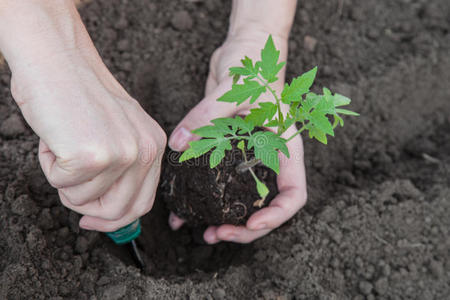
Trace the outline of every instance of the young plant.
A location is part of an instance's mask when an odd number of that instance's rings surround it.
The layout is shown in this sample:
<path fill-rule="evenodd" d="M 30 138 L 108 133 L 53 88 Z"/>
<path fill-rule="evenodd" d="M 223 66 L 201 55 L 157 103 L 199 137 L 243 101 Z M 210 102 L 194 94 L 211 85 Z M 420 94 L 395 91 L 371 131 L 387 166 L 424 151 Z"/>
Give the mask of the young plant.
<path fill-rule="evenodd" d="M 249 171 L 256 182 L 256 188 L 262 199 L 261 206 L 269 191 L 265 184 L 258 179 L 252 168 L 260 162 L 279 174 L 279 163 L 278 150 L 289 158 L 289 152 L 286 144 L 297 135 L 308 130 L 309 137 L 317 139 L 321 143 L 327 144 L 327 135 L 334 136 L 334 129 L 338 125 L 343 126 L 344 122 L 340 115 L 358 116 L 357 113 L 341 108 L 352 101 L 348 98 L 337 93 L 333 95 L 328 88 L 323 88 L 323 95 L 317 94 L 309 91 L 316 77 L 317 67 L 292 80 L 290 84 L 286 83 L 280 95 L 270 86 L 278 80 L 277 75 L 286 62 L 278 62 L 280 52 L 275 47 L 272 37 L 270 35 L 261 54 L 261 60 L 254 63 L 250 58 L 246 57 L 241 60 L 242 66 L 229 68 L 229 72 L 233 79 L 232 88 L 216 101 L 235 103 L 239 105 L 248 100 L 252 105 L 263 93 L 268 92 L 273 96 L 274 102 L 259 102 L 257 108 L 253 108 L 246 117 L 222 118 L 211 120 L 212 125 L 201 127 L 192 131 L 203 139 L 190 142 L 190 146 L 179 158 L 180 162 L 199 157 L 212 150 L 209 163 L 211 168 L 216 167 L 225 156 L 225 151 L 232 149 L 231 140 L 238 140 L 237 148 L 241 150 L 245 161 L 237 167 L 238 172 Z M 286 130 L 299 123 L 298 131 L 286 138 L 281 137 Z M 275 132 L 269 131 L 254 131 L 254 128 L 273 127 Z M 247 151 L 253 149 L 255 159 L 247 160 Z M 284 114 L 282 110 L 282 104 L 288 105 L 289 110 Z"/>

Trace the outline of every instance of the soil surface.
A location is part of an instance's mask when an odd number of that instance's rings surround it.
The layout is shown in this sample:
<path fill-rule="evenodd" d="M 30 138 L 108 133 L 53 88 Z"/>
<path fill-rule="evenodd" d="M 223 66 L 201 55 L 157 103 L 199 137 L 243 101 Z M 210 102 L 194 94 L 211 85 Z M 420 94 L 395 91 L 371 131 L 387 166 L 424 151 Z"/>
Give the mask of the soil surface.
<path fill-rule="evenodd" d="M 157 201 L 153 210 L 143 220 L 143 234 L 139 239 L 150 267 L 143 272 L 136 268 L 127 250 L 116 247 L 102 234 L 80 230 L 78 224 L 79 216 L 61 206 L 55 191 L 45 181 L 36 156 L 38 139 L 24 123 L 9 91 L 10 74 L 6 66 L 0 72 L 0 299 L 373 299 L 448 299 L 450 292 L 450 78 L 450 2 L 446 0 L 421 0 L 337 1 L 300 1 L 289 46 L 288 78 L 319 65 L 317 87 L 326 86 L 353 99 L 352 109 L 361 113 L 361 117 L 349 119 L 327 147 L 305 138 L 305 156 L 308 178 L 308 203 L 295 217 L 274 232 L 250 245 L 221 244 L 210 246 L 203 244 L 200 230 L 185 228 L 172 233 L 167 224 L 168 211 L 162 201 Z M 188 110 L 201 99 L 210 55 L 225 37 L 230 3 L 216 0 L 175 1 L 123 0 L 94 0 L 85 2 L 80 11 L 90 33 L 107 65 L 124 86 L 169 133 Z M 161 185 L 173 179 L 163 175 Z"/>

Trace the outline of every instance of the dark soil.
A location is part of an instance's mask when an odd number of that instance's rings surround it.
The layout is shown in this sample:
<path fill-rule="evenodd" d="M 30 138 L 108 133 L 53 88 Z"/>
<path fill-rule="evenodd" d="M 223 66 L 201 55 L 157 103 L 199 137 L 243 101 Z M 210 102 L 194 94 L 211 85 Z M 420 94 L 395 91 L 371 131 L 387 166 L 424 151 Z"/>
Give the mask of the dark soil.
<path fill-rule="evenodd" d="M 447 299 L 450 294 L 450 90 L 450 2 L 446 0 L 422 0 L 336 1 L 300 1 L 289 47 L 288 79 L 316 65 L 319 69 L 317 87 L 326 86 L 353 99 L 352 109 L 361 113 L 361 117 L 349 120 L 326 147 L 305 138 L 305 155 L 308 178 L 308 203 L 294 218 L 272 233 L 250 245 L 221 244 L 214 246 L 203 245 L 200 230 L 187 228 L 172 233 L 167 224 L 168 213 L 159 194 L 154 209 L 143 220 L 143 234 L 139 239 L 150 267 L 143 272 L 136 268 L 126 249 L 116 247 L 103 234 L 78 230 L 78 215 L 62 207 L 55 191 L 47 184 L 37 161 L 37 138 L 24 123 L 10 95 L 9 86 L 10 74 L 5 66 L 0 72 L 0 271 L 0 299 L 368 299 Z M 134 97 L 170 132 L 189 109 L 201 99 L 210 55 L 225 37 L 230 3 L 213 0 L 180 1 L 94 0 L 81 7 L 81 14 L 95 43 L 110 69 Z M 161 185 L 173 179 L 163 174 Z"/>
<path fill-rule="evenodd" d="M 202 157 L 178 164 L 180 153 L 168 151 L 164 166 L 163 177 L 172 179 L 161 184 L 160 199 L 165 201 L 167 208 L 185 220 L 188 226 L 231 224 L 236 225 L 244 225 L 250 216 L 259 209 L 268 205 L 277 193 L 276 174 L 267 167 L 260 165 L 252 168 L 259 179 L 266 184 L 270 192 L 260 205 L 261 199 L 256 189 L 256 184 L 249 171 L 238 172 L 236 168 L 245 162 L 242 152 L 237 148 L 234 142 L 233 149 L 227 152 L 222 162 L 214 170 L 209 167 L 210 152 Z M 252 151 L 247 151 L 247 161 L 254 158 Z"/>

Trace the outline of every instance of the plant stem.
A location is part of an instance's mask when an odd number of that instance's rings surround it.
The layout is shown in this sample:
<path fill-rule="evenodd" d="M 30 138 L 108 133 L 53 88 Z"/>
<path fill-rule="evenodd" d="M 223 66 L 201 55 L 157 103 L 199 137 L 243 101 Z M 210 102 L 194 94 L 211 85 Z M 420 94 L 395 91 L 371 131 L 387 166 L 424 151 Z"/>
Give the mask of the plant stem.
<path fill-rule="evenodd" d="M 294 138 L 296 136 L 306 129 L 306 125 L 303 125 L 298 131 L 289 137 L 286 141 L 288 142 Z"/>
<path fill-rule="evenodd" d="M 274 90 L 270 87 L 269 83 L 263 79 L 258 75 L 256 75 L 256 77 L 270 92 L 273 96 L 275 98 L 277 107 L 278 117 L 279 124 L 282 124 L 284 123 L 284 118 L 281 109 L 281 101 Z M 279 125 L 277 131 L 278 134 L 282 134 L 281 129 L 282 127 Z"/>

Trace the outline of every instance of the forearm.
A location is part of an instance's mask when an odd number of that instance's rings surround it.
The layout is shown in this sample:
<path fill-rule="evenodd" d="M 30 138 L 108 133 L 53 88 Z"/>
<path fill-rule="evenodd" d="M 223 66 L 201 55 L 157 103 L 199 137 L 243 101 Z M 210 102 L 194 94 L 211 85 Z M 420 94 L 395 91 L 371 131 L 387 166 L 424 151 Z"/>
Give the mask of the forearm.
<path fill-rule="evenodd" d="M 68 53 L 81 50 L 88 53 L 95 58 L 96 52 L 74 5 L 72 0 L 0 0 L 0 50 L 5 57 L 13 73 L 17 70 L 22 70 L 41 62 L 48 61 L 57 60 L 59 55 L 63 53 Z"/>
<path fill-rule="evenodd" d="M 233 0 L 232 9 L 230 20 L 229 36 L 250 30 L 263 31 L 287 40 L 295 15 L 297 0 Z"/>

